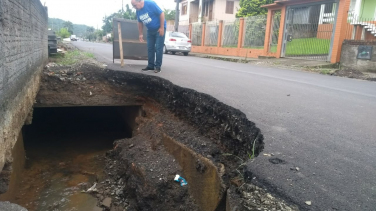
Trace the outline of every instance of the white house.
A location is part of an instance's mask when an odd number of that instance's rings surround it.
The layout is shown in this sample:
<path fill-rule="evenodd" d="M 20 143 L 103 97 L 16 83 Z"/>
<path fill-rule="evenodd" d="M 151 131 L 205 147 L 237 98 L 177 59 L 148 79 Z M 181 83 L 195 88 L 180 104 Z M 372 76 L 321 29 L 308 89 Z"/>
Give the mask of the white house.
<path fill-rule="evenodd" d="M 225 21 L 234 20 L 237 12 L 240 8 L 239 4 L 240 0 L 230 0 L 232 1 L 224 0 L 182 0 L 179 5 L 180 14 L 179 17 L 179 25 L 188 25 L 191 23 L 207 21 L 216 21 L 223 20 Z"/>

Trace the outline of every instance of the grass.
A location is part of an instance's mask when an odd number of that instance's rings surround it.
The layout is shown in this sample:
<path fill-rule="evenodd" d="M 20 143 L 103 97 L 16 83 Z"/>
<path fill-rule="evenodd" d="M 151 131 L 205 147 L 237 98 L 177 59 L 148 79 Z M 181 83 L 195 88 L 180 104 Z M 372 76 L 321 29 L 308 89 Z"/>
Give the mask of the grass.
<path fill-rule="evenodd" d="M 321 69 L 320 72 L 320 74 L 329 75 L 333 74 L 335 71 L 335 69 Z"/>
<path fill-rule="evenodd" d="M 64 54 L 60 54 L 51 55 L 50 58 L 57 61 L 56 62 L 57 64 L 64 65 L 64 66 L 76 64 L 79 61 L 90 58 L 94 58 L 94 54 L 93 53 L 85 52 L 77 50 L 73 50 L 75 51 L 69 51 Z"/>
<path fill-rule="evenodd" d="M 286 56 L 291 56 L 310 55 L 322 55 L 329 54 L 330 43 L 329 39 L 308 38 L 304 38 L 302 39 L 294 39 L 290 42 L 287 42 L 286 51 Z"/>
<path fill-rule="evenodd" d="M 294 39 L 290 42 L 287 42 L 286 51 L 285 55 L 288 56 L 293 56 L 314 55 L 322 55 L 329 54 L 330 43 L 329 39 L 307 38 L 304 38 L 300 39 Z M 244 46 L 241 48 L 254 49 L 264 49 L 264 46 Z M 277 52 L 277 45 L 272 44 L 270 48 L 270 52 L 275 53 Z M 237 45 L 224 45 L 221 47 L 226 48 L 237 48 Z"/>

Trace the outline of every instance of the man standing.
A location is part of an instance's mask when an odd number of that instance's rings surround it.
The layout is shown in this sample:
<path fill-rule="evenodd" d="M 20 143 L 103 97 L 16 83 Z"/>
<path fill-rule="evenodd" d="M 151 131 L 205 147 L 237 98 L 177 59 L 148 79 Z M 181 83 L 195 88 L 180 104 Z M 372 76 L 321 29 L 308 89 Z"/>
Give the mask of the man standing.
<path fill-rule="evenodd" d="M 151 70 L 155 70 L 155 73 L 159 73 L 161 71 L 163 52 L 164 43 L 166 28 L 166 23 L 163 11 L 161 9 L 154 1 L 150 0 L 132 0 L 131 3 L 133 7 L 138 11 L 136 11 L 138 22 L 139 36 L 139 40 L 144 43 L 143 34 L 143 25 L 147 26 L 147 36 L 148 58 L 148 66 L 141 70 L 146 71 Z"/>

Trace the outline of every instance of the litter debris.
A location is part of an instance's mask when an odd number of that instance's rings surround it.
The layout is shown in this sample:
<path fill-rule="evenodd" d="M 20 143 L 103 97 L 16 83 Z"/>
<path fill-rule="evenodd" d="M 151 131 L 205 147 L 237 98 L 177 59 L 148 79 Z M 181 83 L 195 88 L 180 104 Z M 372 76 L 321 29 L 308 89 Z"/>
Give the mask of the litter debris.
<path fill-rule="evenodd" d="M 311 201 L 307 201 L 304 203 L 310 206 L 312 203 Z"/>
<path fill-rule="evenodd" d="M 267 154 L 265 153 L 262 155 L 266 156 L 271 157 L 271 154 Z"/>
<path fill-rule="evenodd" d="M 184 178 L 179 175 L 176 175 L 174 180 L 178 182 L 180 182 L 181 186 L 184 186 L 188 184 Z"/>
<path fill-rule="evenodd" d="M 80 191 L 83 193 L 89 193 L 94 192 L 98 192 L 96 188 L 95 188 L 97 183 L 93 183 L 95 184 L 86 191 Z"/>

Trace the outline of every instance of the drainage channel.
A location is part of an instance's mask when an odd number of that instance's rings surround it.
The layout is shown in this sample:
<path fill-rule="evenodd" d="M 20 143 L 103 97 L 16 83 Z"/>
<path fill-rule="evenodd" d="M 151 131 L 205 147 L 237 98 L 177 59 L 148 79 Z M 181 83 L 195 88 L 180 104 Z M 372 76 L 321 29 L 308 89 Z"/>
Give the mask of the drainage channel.
<path fill-rule="evenodd" d="M 12 152 L 13 161 L 4 166 L 1 177 L 11 179 L 7 183 L 0 180 L 0 188 L 8 185 L 8 191 L 0 196 L 0 201 L 10 201 L 25 207 L 30 211 L 48 210 L 113 211 L 121 210 L 205 211 L 294 210 L 281 200 L 270 195 L 267 191 L 252 184 L 252 174 L 247 167 L 247 163 L 260 154 L 264 146 L 262 134 L 256 126 L 246 118 L 245 114 L 220 102 L 211 96 L 177 86 L 161 78 L 141 74 L 109 70 L 97 65 L 83 63 L 72 67 L 49 65 L 43 72 L 42 81 L 32 116 L 32 125 L 25 125 Z M 183 177 L 189 184 L 184 186 L 174 180 L 177 174 Z"/>
<path fill-rule="evenodd" d="M 70 107 L 34 108 L 33 123 L 23 128 L 23 139 L 25 152 L 16 153 L 26 155 L 25 168 L 21 173 L 22 179 L 15 191 L 14 198 L 7 199 L 26 208 L 30 211 L 39 210 L 93 210 L 97 205 L 97 199 L 90 194 L 80 193 L 94 183 L 104 179 L 105 152 L 112 149 L 114 140 L 124 138 L 130 138 L 132 134 L 132 112 L 137 111 L 137 107 Z"/>

